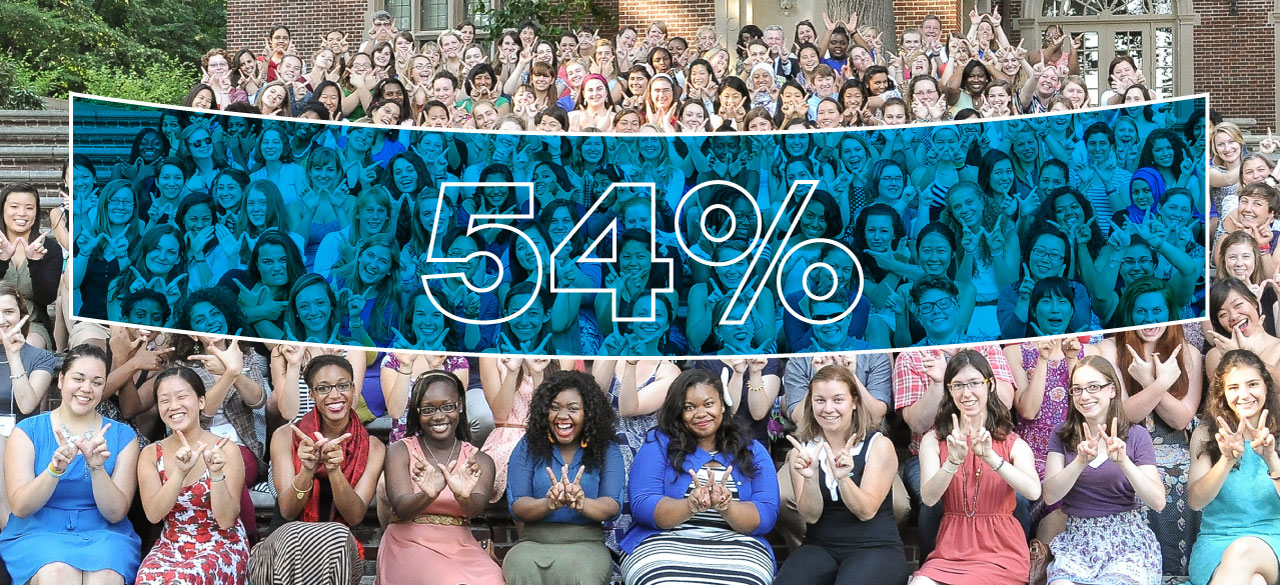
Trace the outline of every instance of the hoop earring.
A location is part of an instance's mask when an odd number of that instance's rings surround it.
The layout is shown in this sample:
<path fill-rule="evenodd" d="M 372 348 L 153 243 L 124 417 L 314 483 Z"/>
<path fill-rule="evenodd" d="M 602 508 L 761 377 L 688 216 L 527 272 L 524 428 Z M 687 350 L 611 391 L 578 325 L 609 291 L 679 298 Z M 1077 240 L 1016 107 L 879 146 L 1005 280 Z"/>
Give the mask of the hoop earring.
<path fill-rule="evenodd" d="M 583 450 L 587 448 L 589 443 L 587 439 L 585 437 L 580 440 L 580 446 Z"/>
<path fill-rule="evenodd" d="M 547 435 L 547 436 L 549 443 L 553 444 L 553 446 L 556 442 L 556 441 L 554 436 L 550 430 L 548 430 Z"/>

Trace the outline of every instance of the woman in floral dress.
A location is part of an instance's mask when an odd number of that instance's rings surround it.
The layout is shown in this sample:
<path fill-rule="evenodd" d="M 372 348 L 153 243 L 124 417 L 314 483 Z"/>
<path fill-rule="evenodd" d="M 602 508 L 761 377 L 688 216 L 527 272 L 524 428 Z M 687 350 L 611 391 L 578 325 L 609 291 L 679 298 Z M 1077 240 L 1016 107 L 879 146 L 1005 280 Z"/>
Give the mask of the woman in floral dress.
<path fill-rule="evenodd" d="M 164 371 L 157 378 L 155 386 L 159 415 L 172 431 L 171 436 L 146 448 L 139 460 L 138 470 L 141 495 L 147 518 L 154 522 L 164 518 L 164 528 L 160 539 L 141 564 L 136 582 L 140 585 L 236 585 L 244 583 L 249 551 L 243 526 L 239 520 L 240 496 L 244 480 L 244 465 L 238 445 L 201 428 L 200 419 L 204 406 L 205 386 L 193 370 L 179 366 Z M 228 364 L 228 368 L 216 383 L 215 394 L 225 392 L 240 373 L 239 364 Z"/>

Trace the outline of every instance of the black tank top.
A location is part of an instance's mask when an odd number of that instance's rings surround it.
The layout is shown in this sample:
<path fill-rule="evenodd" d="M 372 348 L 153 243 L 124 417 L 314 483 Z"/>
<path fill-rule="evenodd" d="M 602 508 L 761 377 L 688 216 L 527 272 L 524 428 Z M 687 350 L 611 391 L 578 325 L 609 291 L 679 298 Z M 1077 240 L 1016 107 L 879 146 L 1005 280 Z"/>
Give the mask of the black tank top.
<path fill-rule="evenodd" d="M 885 497 L 875 515 L 864 522 L 851 512 L 843 499 L 833 501 L 826 482 L 826 472 L 819 468 L 819 487 L 823 502 L 823 510 L 817 522 L 808 525 L 804 542 L 825 547 L 842 548 L 875 548 L 888 546 L 901 548 L 902 544 L 893 513 L 892 490 Z M 876 431 L 863 441 L 861 450 L 854 457 L 854 471 L 849 475 L 857 485 L 862 486 L 863 473 L 867 465 L 867 454 L 873 442 L 881 433 Z M 871 462 L 878 465 L 883 462 Z"/>

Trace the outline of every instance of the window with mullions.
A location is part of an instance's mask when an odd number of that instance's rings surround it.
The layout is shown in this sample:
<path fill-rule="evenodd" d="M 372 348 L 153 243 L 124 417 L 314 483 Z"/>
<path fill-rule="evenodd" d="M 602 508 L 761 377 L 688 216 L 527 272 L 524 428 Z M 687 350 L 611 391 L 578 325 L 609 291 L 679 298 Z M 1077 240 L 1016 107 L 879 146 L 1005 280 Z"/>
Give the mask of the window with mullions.
<path fill-rule="evenodd" d="M 384 8 L 392 15 L 398 30 L 409 31 L 420 37 L 433 37 L 439 33 L 456 27 L 458 23 L 464 20 L 474 20 L 476 0 L 384 0 Z"/>
<path fill-rule="evenodd" d="M 1048 0 L 1043 3 L 1041 16 L 1046 17 L 1107 16 L 1136 15 L 1173 15 L 1173 0 Z"/>

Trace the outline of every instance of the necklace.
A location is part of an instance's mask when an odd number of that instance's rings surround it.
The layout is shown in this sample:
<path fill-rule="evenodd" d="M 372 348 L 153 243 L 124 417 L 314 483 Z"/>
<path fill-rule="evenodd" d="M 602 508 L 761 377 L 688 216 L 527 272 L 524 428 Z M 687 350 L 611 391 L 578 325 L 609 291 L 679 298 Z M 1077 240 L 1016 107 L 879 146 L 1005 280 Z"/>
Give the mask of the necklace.
<path fill-rule="evenodd" d="M 89 430 L 82 433 L 73 433 L 59 415 L 58 425 L 65 441 L 78 447 L 82 443 L 91 440 L 94 435 L 97 431 L 96 429 Z M 84 476 L 87 480 L 90 476 L 90 470 L 87 462 L 84 468 Z"/>
<path fill-rule="evenodd" d="M 434 450 L 427 446 L 425 438 L 420 437 L 421 445 L 423 447 L 423 451 L 427 454 L 438 467 L 442 465 L 435 455 Z M 459 443 L 458 439 L 455 436 L 454 442 L 449 451 L 449 455 L 446 459 L 445 462 L 453 461 L 453 451 L 458 447 Z"/>
<path fill-rule="evenodd" d="M 966 518 L 972 518 L 976 513 L 977 509 L 981 472 L 981 466 L 975 466 L 974 487 L 972 498 L 971 500 L 968 494 L 968 468 L 966 459 L 966 464 L 962 469 L 962 501 L 963 511 Z"/>

